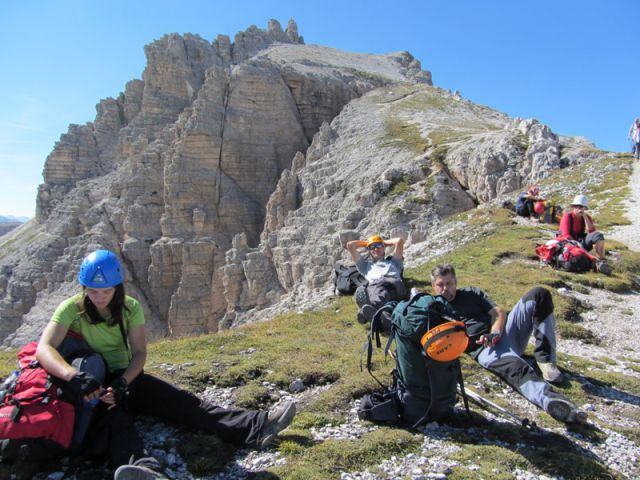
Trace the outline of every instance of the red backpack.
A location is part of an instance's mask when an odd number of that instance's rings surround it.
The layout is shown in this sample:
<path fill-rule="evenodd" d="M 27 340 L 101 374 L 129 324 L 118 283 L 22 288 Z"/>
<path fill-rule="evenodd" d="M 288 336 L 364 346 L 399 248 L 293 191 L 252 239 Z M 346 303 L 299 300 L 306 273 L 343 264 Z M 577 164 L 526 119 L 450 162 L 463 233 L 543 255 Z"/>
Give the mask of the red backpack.
<path fill-rule="evenodd" d="M 581 273 L 586 272 L 593 269 L 596 262 L 597 258 L 587 252 L 578 242 L 563 237 L 559 237 L 542 245 L 538 245 L 535 250 L 536 254 L 541 261 L 555 268 L 561 269 L 568 272 Z"/>
<path fill-rule="evenodd" d="M 60 399 L 61 391 L 51 375 L 41 367 L 35 358 L 37 342 L 31 342 L 22 348 L 18 353 L 18 369 L 5 379 L 0 386 L 0 440 L 17 440 L 40 439 L 49 440 L 65 449 L 69 447 L 72 439 L 74 425 L 75 409 L 73 405 Z"/>

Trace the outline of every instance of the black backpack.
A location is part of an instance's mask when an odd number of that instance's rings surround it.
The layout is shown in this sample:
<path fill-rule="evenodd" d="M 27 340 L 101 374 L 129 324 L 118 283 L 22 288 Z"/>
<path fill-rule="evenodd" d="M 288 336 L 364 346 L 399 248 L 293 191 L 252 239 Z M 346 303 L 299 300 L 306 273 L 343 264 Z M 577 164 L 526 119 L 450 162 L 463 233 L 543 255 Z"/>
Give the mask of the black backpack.
<path fill-rule="evenodd" d="M 562 215 L 562 208 L 551 203 L 545 203 L 545 210 L 544 214 L 541 218 L 542 222 L 548 224 L 556 224 L 560 223 L 560 219 Z"/>
<path fill-rule="evenodd" d="M 448 361 L 438 361 L 427 356 L 421 342 L 427 332 L 448 322 L 455 322 L 455 313 L 443 297 L 419 294 L 408 300 L 397 303 L 389 302 L 374 315 L 366 346 L 367 352 L 367 370 L 384 389 L 384 385 L 371 373 L 371 362 L 374 338 L 377 346 L 381 347 L 379 335 L 382 327 L 380 322 L 383 312 L 391 312 L 391 331 L 385 350 L 385 358 L 388 353 L 392 342 L 396 342 L 395 360 L 397 365 L 393 372 L 393 389 L 382 394 L 368 394 L 362 399 L 358 413 L 360 419 L 407 424 L 415 428 L 422 424 L 443 419 L 452 413 L 457 399 L 457 387 L 460 386 L 465 406 L 468 413 L 468 402 L 465 394 L 459 358 Z"/>
<path fill-rule="evenodd" d="M 334 293 L 336 292 L 342 295 L 353 295 L 358 286 L 366 286 L 368 283 L 364 276 L 358 271 L 355 265 L 347 266 L 337 263 L 334 268 L 335 275 L 334 284 Z"/>

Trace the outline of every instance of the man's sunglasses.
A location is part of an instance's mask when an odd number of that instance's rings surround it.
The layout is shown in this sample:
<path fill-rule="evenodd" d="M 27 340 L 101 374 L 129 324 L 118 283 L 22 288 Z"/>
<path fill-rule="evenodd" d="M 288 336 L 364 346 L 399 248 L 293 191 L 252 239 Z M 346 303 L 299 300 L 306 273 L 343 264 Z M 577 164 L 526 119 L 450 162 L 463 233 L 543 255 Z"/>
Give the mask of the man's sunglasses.
<path fill-rule="evenodd" d="M 376 249 L 378 248 L 382 248 L 384 247 L 383 243 L 376 243 L 372 244 L 367 247 L 369 251 L 370 250 Z"/>

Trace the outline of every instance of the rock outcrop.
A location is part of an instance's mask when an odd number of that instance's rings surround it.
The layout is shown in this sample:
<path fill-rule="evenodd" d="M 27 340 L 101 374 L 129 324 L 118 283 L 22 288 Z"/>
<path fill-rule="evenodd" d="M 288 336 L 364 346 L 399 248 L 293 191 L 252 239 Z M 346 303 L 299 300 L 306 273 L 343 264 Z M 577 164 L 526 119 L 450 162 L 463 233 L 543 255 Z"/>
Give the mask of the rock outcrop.
<path fill-rule="evenodd" d="M 349 262 L 344 246 L 349 240 L 380 232 L 389 237 L 404 235 L 408 248 L 434 236 L 442 218 L 472 208 L 529 183 L 541 180 L 561 164 L 559 139 L 545 126 L 534 120 L 515 119 L 464 100 L 460 96 L 426 85 L 396 85 L 374 90 L 351 102 L 331 124 L 324 123 L 305 154 L 297 154 L 290 170 L 284 170 L 266 208 L 266 217 L 260 245 L 252 249 L 238 239 L 243 248 L 233 248 L 222 271 L 225 296 L 243 300 L 229 302 L 224 325 L 235 325 L 292 309 L 312 307 L 332 294 L 333 264 L 339 261 Z"/>
<path fill-rule="evenodd" d="M 0 244 L 3 278 L 0 287 L 0 339 L 6 344 L 17 344 L 34 335 L 47 320 L 60 297 L 75 289 L 75 276 L 82 257 L 90 250 L 101 246 L 116 251 L 124 260 L 128 290 L 141 299 L 152 333 L 179 335 L 217 330 L 224 315 L 235 308 L 243 310 L 272 304 L 290 285 L 278 285 L 271 263 L 248 251 L 257 246 L 266 220 L 267 205 L 284 172 L 291 171 L 293 159 L 305 153 L 316 132 L 335 118 L 349 102 L 378 87 L 399 82 L 430 82 L 430 74 L 421 70 L 419 62 L 406 52 L 383 55 L 353 54 L 319 46 L 305 46 L 292 20 L 284 32 L 277 21 L 270 21 L 267 31 L 253 27 L 236 35 L 233 43 L 224 34 L 209 42 L 196 35 L 167 35 L 144 48 L 148 63 L 141 79 L 128 82 L 120 96 L 99 101 L 94 122 L 70 126 L 46 160 L 37 200 L 37 221 L 14 242 Z M 230 279 L 233 261 L 252 264 L 252 274 L 242 276 L 255 290 L 257 284 L 273 283 L 271 292 L 234 296 Z M 269 210 L 281 208 L 272 201 Z M 233 246 L 238 255 L 226 253 Z"/>
<path fill-rule="evenodd" d="M 141 300 L 152 335 L 184 335 L 214 331 L 289 310 L 314 307 L 332 293 L 333 263 L 348 260 L 343 246 L 350 239 L 377 232 L 406 236 L 408 256 L 436 237 L 442 218 L 471 208 L 545 177 L 553 169 L 587 160 L 594 147 L 582 139 L 559 137 L 535 120 L 515 119 L 463 99 L 461 95 L 431 86 L 431 76 L 408 52 L 374 55 L 351 53 L 304 43 L 291 20 L 285 31 L 273 20 L 265 31 L 252 27 L 231 39 L 222 35 L 211 43 L 195 35 L 167 35 L 144 48 L 148 61 L 142 80 L 130 80 L 120 96 L 100 101 L 94 122 L 69 128 L 47 159 L 37 201 L 37 218 L 3 237 L 0 246 L 0 342 L 17 345 L 36 336 L 59 301 L 77 289 L 75 279 L 80 261 L 87 252 L 99 247 L 112 249 L 124 260 L 127 290 Z"/>

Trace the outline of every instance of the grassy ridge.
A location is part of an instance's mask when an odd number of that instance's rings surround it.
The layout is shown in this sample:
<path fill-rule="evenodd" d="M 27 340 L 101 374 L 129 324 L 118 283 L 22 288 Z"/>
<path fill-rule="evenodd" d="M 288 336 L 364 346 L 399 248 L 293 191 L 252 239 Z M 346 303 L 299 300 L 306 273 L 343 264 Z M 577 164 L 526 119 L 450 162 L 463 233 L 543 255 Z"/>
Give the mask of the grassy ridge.
<path fill-rule="evenodd" d="M 374 472 L 383 459 L 419 452 L 424 436 L 403 429 L 383 428 L 367 433 L 357 440 L 333 440 L 314 442 L 311 429 L 330 424 L 337 425 L 344 421 L 353 400 L 376 388 L 374 380 L 359 368 L 361 348 L 367 330 L 355 321 L 355 306 L 351 298 L 336 298 L 329 309 L 288 314 L 267 322 L 261 322 L 217 334 L 154 342 L 149 347 L 148 370 L 195 392 L 212 385 L 221 387 L 236 386 L 235 403 L 246 408 L 265 408 L 278 398 L 264 383 L 272 383 L 284 389 L 297 377 L 309 386 L 331 384 L 330 388 L 303 404 L 291 428 L 284 433 L 278 448 L 287 459 L 287 464 L 263 473 L 255 478 L 317 479 L 340 478 L 340 472 L 369 469 Z M 585 307 L 556 293 L 558 287 L 578 289 L 590 286 L 619 292 L 631 289 L 634 275 L 640 274 L 640 256 L 619 244 L 608 243 L 618 254 L 613 277 L 595 274 L 571 275 L 540 267 L 533 257 L 534 244 L 549 237 L 554 227 L 516 224 L 511 213 L 501 208 L 482 208 L 450 219 L 467 221 L 470 229 L 483 224 L 485 232 L 481 238 L 442 257 L 405 272 L 409 285 L 428 290 L 430 268 L 436 263 L 449 262 L 456 265 L 461 285 L 475 285 L 485 290 L 501 305 L 508 308 L 530 287 L 543 284 L 552 290 L 557 313 L 560 336 L 596 341 L 594 336 L 580 325 L 578 313 Z M 477 428 L 457 429 L 445 439 L 456 448 L 450 458 L 456 462 L 448 479 L 495 478 L 513 478 L 515 468 L 569 478 L 619 478 L 615 473 L 584 453 L 578 445 L 564 435 L 548 432 L 542 437 L 518 427 L 487 422 L 476 414 Z M 630 160 L 627 156 L 619 156 L 598 164 L 599 169 L 612 167 L 606 182 L 589 184 L 588 195 L 600 199 L 595 221 L 601 228 L 625 221 L 618 216 L 620 202 L 625 193 Z M 196 432 L 184 432 L 183 438 L 170 440 L 187 460 L 194 475 L 210 474 L 221 469 L 234 453 L 234 449 L 212 436 Z M 588 360 L 560 355 L 561 366 L 572 376 L 578 377 L 588 371 L 590 381 L 603 388 L 612 388 L 630 395 L 640 395 L 640 386 L 635 379 L 606 371 L 607 358 Z M 467 385 L 482 386 L 482 394 L 495 402 L 512 408 L 499 393 L 506 387 L 466 358 L 462 363 Z M 572 379 L 559 389 L 579 403 L 600 403 L 602 398 Z M 593 165 L 562 170 L 564 184 L 583 185 Z M 384 363 L 382 351 L 375 354 L 374 370 L 379 378 L 388 380 L 391 363 Z M 594 444 L 603 443 L 606 437 L 596 428 L 580 427 L 577 432 Z M 15 352 L 0 352 L 0 370 L 4 375 L 13 368 Z M 535 411 L 535 420 L 542 426 L 554 428 L 563 427 L 542 412 Z M 619 427 L 618 431 L 638 441 L 638 435 Z M 170 375 L 163 364 L 178 366 Z M 551 178 L 546 182 L 550 189 L 557 180 Z M 468 470 L 469 465 L 476 465 L 478 470 Z"/>
<path fill-rule="evenodd" d="M 211 384 L 222 386 L 240 385 L 236 392 L 239 405 L 259 409 L 273 401 L 262 382 L 275 383 L 284 389 L 294 378 L 303 378 L 306 385 L 321 385 L 329 381 L 333 386 L 303 406 L 291 429 L 283 434 L 279 449 L 288 459 L 286 466 L 273 468 L 274 478 L 307 479 L 339 478 L 341 471 L 375 470 L 382 459 L 418 452 L 423 437 L 402 429 L 386 428 L 366 434 L 357 441 L 333 440 L 313 442 L 311 428 L 343 422 L 351 401 L 376 388 L 375 382 L 359 369 L 360 347 L 365 338 L 366 330 L 355 322 L 355 307 L 351 299 L 339 298 L 326 310 L 286 315 L 270 321 L 215 335 L 160 342 L 151 346 L 151 365 L 161 362 L 195 363 L 174 379 L 195 390 Z M 473 284 L 485 289 L 500 304 L 508 308 L 532 285 L 545 285 L 553 292 L 561 337 L 596 341 L 594 336 L 576 321 L 582 306 L 555 291 L 560 287 L 580 289 L 582 285 L 618 291 L 631 289 L 633 275 L 640 273 L 640 256 L 619 244 L 608 244 L 619 253 L 614 276 L 607 277 L 594 273 L 571 275 L 540 267 L 533 255 L 534 244 L 550 236 L 549 225 L 517 225 L 511 213 L 501 208 L 484 208 L 462 215 L 470 226 L 491 224 L 492 228 L 480 239 L 440 258 L 436 262 L 450 262 L 457 265 L 461 284 Z M 513 478 L 514 468 L 573 478 L 617 478 L 616 474 L 594 459 L 584 455 L 579 446 L 563 435 L 547 432 L 543 440 L 520 428 L 489 423 L 476 416 L 481 428 L 458 430 L 447 440 L 460 448 L 452 458 L 461 466 L 453 468 L 450 479 L 478 478 L 479 473 L 488 478 Z M 606 358 L 590 361 L 560 354 L 560 362 L 565 371 L 576 379 L 589 370 L 589 381 L 605 388 L 617 389 L 631 395 L 640 395 L 640 387 L 635 379 L 606 371 Z M 500 393 L 506 387 L 466 358 L 463 363 L 467 385 L 483 385 L 483 395 L 513 410 Z M 601 402 L 597 394 L 584 389 L 582 383 L 572 379 L 559 389 L 580 404 Z M 409 284 L 427 290 L 430 271 L 436 260 L 405 273 Z M 618 202 L 612 201 L 598 209 L 598 224 L 613 225 Z M 594 443 L 602 443 L 606 437 L 596 428 L 580 428 L 576 431 Z M 382 362 L 382 352 L 376 352 L 374 370 L 379 377 L 388 380 L 390 365 Z M 537 411 L 533 414 L 539 425 L 552 428 L 563 428 L 543 412 Z M 625 189 L 608 183 L 604 187 L 621 195 Z M 620 167 L 629 161 L 621 157 L 610 160 Z M 577 179 L 582 178 L 580 167 L 571 171 Z M 628 429 L 620 428 L 619 432 L 637 439 Z M 625 183 L 626 177 L 621 175 L 612 182 Z M 466 466 L 477 464 L 479 471 L 469 471 Z M 532 413 L 515 408 L 523 416 Z M 588 167 L 582 167 L 582 175 L 588 174 Z"/>

